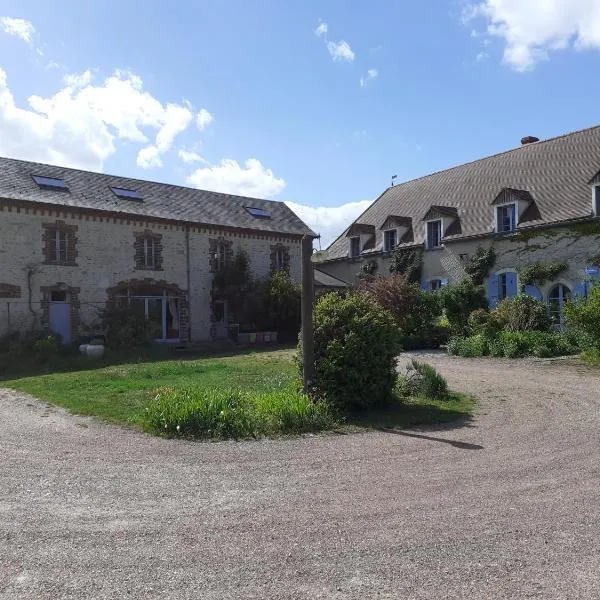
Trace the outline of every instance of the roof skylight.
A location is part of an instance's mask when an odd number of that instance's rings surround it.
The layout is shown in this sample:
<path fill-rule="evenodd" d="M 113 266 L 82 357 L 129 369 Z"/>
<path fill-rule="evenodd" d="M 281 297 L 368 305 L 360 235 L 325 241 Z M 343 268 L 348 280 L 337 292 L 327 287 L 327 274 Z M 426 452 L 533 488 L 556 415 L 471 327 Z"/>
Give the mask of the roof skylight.
<path fill-rule="evenodd" d="M 267 219 L 271 218 L 271 216 L 269 212 L 265 209 L 256 207 L 245 207 L 249 214 L 250 214 L 254 217 Z"/>
<path fill-rule="evenodd" d="M 141 194 L 136 190 L 129 189 L 111 186 L 111 189 L 114 194 L 121 198 L 137 200 L 142 200 Z"/>
<path fill-rule="evenodd" d="M 41 188 L 57 190 L 68 191 L 68 188 L 64 179 L 43 176 L 33 175 L 34 180 Z"/>

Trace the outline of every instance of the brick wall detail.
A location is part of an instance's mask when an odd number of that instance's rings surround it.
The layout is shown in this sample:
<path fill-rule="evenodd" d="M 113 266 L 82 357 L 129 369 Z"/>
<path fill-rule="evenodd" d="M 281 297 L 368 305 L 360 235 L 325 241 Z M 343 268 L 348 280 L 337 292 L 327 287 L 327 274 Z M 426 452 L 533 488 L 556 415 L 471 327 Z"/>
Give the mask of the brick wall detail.
<path fill-rule="evenodd" d="M 279 243 L 270 246 L 270 268 L 271 272 L 279 271 L 281 270 L 289 273 L 290 269 L 290 247 Z M 283 264 L 281 264 L 279 258 L 283 253 Z"/>
<path fill-rule="evenodd" d="M 0 299 L 16 299 L 21 297 L 21 286 L 5 283 L 0 283 Z"/>
<path fill-rule="evenodd" d="M 42 240 L 42 251 L 44 259 L 44 264 L 48 264 L 70 266 L 77 266 L 77 244 L 78 240 L 77 235 L 78 225 L 70 225 L 60 219 L 53 222 L 47 222 L 42 224 L 43 231 Z M 55 256 L 56 242 L 56 231 L 65 232 L 67 244 L 66 260 L 60 260 Z"/>
<path fill-rule="evenodd" d="M 42 313 L 41 320 L 41 325 L 43 329 L 49 329 L 50 304 L 52 292 L 66 292 L 68 295 L 70 306 L 71 342 L 78 341 L 81 322 L 80 305 L 80 298 L 79 300 L 80 291 L 80 287 L 71 287 L 64 283 L 60 282 L 54 285 L 48 286 L 43 286 L 40 288 L 41 296 L 41 309 Z"/>
<path fill-rule="evenodd" d="M 224 260 L 226 264 L 232 261 L 234 256 L 233 247 L 233 242 L 223 237 L 209 238 L 209 258 L 210 272 L 214 273 L 218 271 L 221 260 L 221 252 L 224 252 Z"/>
<path fill-rule="evenodd" d="M 147 229 L 146 230 L 134 233 L 135 240 L 134 243 L 134 270 L 159 271 L 163 271 L 163 252 L 162 235 Z M 154 264 L 149 266 L 145 264 L 145 240 L 152 239 L 154 246 Z"/>

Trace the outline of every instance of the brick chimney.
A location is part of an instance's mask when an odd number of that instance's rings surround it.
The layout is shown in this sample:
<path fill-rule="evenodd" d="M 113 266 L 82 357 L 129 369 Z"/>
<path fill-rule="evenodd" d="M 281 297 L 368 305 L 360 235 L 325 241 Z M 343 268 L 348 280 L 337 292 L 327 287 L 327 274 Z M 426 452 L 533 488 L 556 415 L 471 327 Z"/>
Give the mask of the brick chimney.
<path fill-rule="evenodd" d="M 521 145 L 525 145 L 533 143 L 540 141 L 538 137 L 530 136 L 526 136 L 521 139 Z"/>

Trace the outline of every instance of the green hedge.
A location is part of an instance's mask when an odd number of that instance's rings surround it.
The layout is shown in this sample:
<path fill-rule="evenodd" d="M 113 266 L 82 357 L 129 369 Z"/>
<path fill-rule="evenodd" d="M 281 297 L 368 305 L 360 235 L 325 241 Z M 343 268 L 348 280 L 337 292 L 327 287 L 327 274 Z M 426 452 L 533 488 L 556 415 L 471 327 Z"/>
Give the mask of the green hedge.
<path fill-rule="evenodd" d="M 571 331 L 559 332 L 525 331 L 518 332 L 510 331 L 502 331 L 494 335 L 488 336 L 481 334 L 466 337 L 453 337 L 448 344 L 448 352 L 454 355 L 466 357 L 478 357 L 487 356 L 513 358 L 532 356 L 543 358 L 578 354 L 583 346 L 580 336 L 575 332 Z"/>

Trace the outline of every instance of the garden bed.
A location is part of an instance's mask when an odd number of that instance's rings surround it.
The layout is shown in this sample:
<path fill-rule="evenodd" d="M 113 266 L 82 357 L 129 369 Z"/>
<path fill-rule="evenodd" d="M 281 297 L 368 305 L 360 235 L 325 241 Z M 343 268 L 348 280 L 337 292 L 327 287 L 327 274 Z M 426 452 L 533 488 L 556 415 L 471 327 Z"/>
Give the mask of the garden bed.
<path fill-rule="evenodd" d="M 78 414 L 95 416 L 109 422 L 121 424 L 157 434 L 195 438 L 247 438 L 330 430 L 346 432 L 384 427 L 402 427 L 444 422 L 469 416 L 474 401 L 457 394 L 451 394 L 447 401 L 437 402 L 424 399 L 407 398 L 362 413 L 342 415 L 320 404 L 315 404 L 298 391 L 295 351 L 290 349 L 265 352 L 254 352 L 223 357 L 135 362 L 94 368 L 90 362 L 88 370 L 55 373 L 4 380 L 0 385 L 25 392 Z M 204 417 L 200 423 L 197 417 L 203 410 Z"/>

